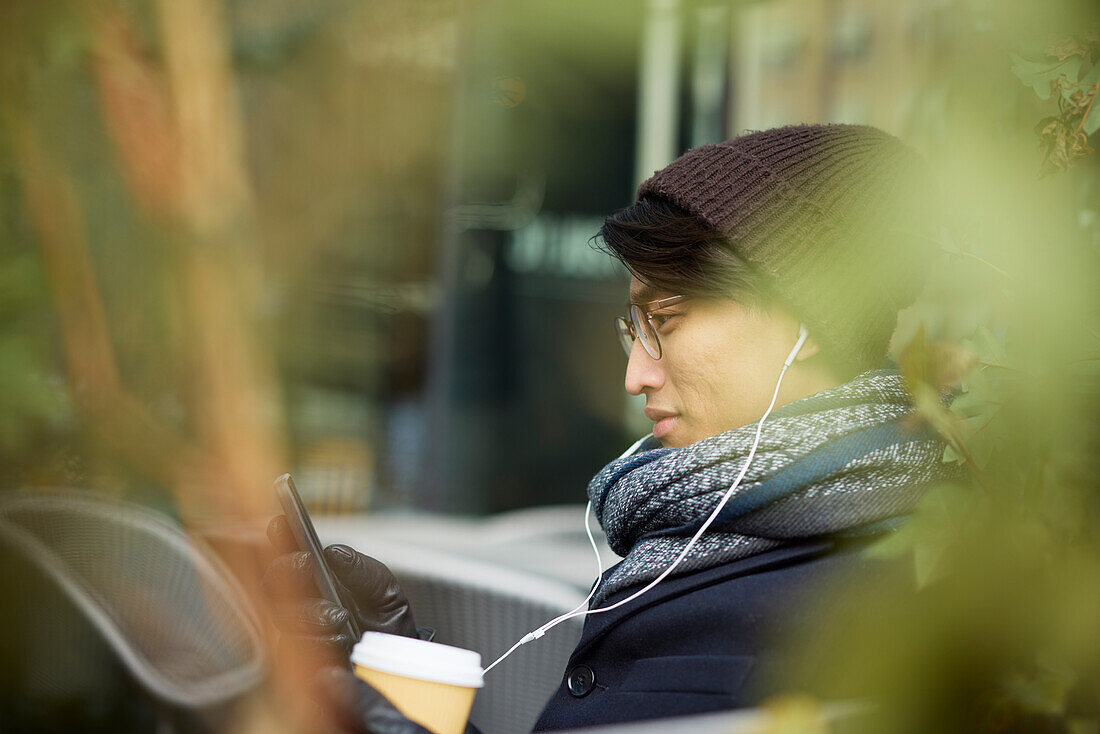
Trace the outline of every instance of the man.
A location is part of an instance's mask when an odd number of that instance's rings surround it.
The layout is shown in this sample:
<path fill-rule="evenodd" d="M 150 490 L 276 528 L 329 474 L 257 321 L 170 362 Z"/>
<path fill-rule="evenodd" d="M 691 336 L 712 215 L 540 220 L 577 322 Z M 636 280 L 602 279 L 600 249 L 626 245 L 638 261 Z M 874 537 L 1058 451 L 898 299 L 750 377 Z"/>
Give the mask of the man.
<path fill-rule="evenodd" d="M 783 643 L 807 632 L 813 595 L 847 576 L 874 572 L 858 553 L 867 541 L 903 520 L 926 488 L 947 476 L 939 440 L 915 420 L 900 375 L 882 367 L 898 314 L 921 290 L 933 256 L 929 178 L 922 159 L 890 135 L 865 126 L 817 125 L 772 129 L 691 150 L 642 184 L 635 204 L 607 218 L 599 239 L 631 271 L 630 314 L 617 323 L 628 356 L 626 391 L 644 396 L 654 432 L 638 451 L 610 463 L 592 481 L 587 492 L 610 544 L 625 559 L 603 575 L 591 605 L 582 636 L 559 686 L 535 730 L 570 728 L 749 706 L 784 687 Z M 356 612 L 366 627 L 416 635 L 404 597 L 384 568 L 344 547 L 326 550 L 335 571 L 362 602 Z M 369 731 L 369 715 L 396 714 L 368 688 L 334 672 L 330 690 L 342 689 L 343 711 L 354 701 Z M 342 609 L 317 617 L 313 634 L 330 634 Z M 276 523 L 273 539 L 284 543 L 285 534 Z M 395 607 L 408 617 L 393 624 Z"/>

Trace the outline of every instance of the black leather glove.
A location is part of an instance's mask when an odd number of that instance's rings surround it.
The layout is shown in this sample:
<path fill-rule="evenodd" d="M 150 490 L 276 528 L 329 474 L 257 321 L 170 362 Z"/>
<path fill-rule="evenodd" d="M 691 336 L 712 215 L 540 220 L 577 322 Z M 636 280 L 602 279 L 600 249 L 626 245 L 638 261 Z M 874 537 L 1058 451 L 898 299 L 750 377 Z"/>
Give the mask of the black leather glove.
<path fill-rule="evenodd" d="M 385 565 L 344 545 L 332 545 L 324 549 L 325 558 L 351 608 L 347 609 L 320 597 L 310 569 L 308 552 L 298 550 L 285 516 L 279 514 L 269 523 L 268 536 L 278 555 L 270 564 L 262 580 L 263 590 L 275 607 L 275 624 L 284 635 L 294 638 L 293 642 L 321 645 L 345 657 L 357 640 L 352 640 L 344 624 L 352 614 L 363 631 L 373 631 L 430 639 L 433 632 L 428 628 L 418 631 L 407 599 L 394 576 Z"/>
<path fill-rule="evenodd" d="M 314 697 L 321 705 L 336 731 L 359 734 L 432 734 L 429 730 L 405 717 L 379 692 L 344 668 L 331 667 L 320 669 L 315 680 Z"/>

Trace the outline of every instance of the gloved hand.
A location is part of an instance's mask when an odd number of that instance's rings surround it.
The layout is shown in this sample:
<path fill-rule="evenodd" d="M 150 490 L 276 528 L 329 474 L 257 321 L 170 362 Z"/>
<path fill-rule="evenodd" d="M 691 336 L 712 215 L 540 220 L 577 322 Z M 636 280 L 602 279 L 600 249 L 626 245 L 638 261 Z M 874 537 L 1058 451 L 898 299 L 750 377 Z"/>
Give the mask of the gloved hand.
<path fill-rule="evenodd" d="M 427 729 L 405 717 L 379 692 L 344 668 L 331 667 L 321 669 L 316 676 L 314 688 L 314 697 L 321 705 L 336 731 L 359 734 L 431 734 Z"/>
<path fill-rule="evenodd" d="M 285 516 L 279 514 L 268 525 L 268 536 L 278 555 L 270 564 L 262 580 L 263 590 L 275 607 L 275 624 L 285 636 L 294 637 L 293 644 L 310 643 L 323 646 L 345 658 L 357 640 L 352 640 L 345 626 L 350 614 L 354 616 L 363 631 L 373 631 L 430 639 L 431 629 L 418 633 L 409 604 L 396 579 L 385 565 L 344 545 L 332 545 L 324 549 L 325 558 L 349 604 L 348 609 L 320 597 L 310 569 L 308 552 L 299 551 Z"/>

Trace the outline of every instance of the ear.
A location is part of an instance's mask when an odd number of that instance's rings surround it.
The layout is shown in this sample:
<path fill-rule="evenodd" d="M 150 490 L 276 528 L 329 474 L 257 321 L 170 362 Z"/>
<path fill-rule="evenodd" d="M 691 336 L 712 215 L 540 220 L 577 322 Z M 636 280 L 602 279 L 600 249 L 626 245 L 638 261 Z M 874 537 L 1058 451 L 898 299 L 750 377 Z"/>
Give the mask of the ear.
<path fill-rule="evenodd" d="M 795 359 L 796 362 L 801 362 L 819 353 L 820 351 L 820 346 L 812 336 L 808 336 Z"/>

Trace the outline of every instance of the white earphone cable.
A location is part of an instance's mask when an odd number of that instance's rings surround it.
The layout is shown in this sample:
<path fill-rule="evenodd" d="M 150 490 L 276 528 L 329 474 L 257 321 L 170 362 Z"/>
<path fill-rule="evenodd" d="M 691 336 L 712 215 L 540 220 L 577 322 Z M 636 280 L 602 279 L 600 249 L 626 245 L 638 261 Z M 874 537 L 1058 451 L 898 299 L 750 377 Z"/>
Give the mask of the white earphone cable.
<path fill-rule="evenodd" d="M 736 478 L 708 518 L 681 551 L 675 561 L 657 577 L 637 592 L 609 606 L 597 609 L 581 611 L 593 597 L 602 579 L 602 562 L 591 529 L 589 520 L 592 508 L 591 500 L 587 504 L 584 522 L 588 537 L 597 559 L 598 573 L 588 597 L 572 610 L 553 619 L 521 638 L 506 652 L 483 670 L 485 674 L 509 656 L 522 645 L 540 638 L 549 630 L 568 619 L 610 611 L 632 601 L 653 588 L 672 573 L 683 560 L 721 512 L 744 477 L 756 453 L 762 434 L 764 422 L 773 410 L 785 374 L 801 349 L 808 335 L 805 325 L 800 325 L 799 339 L 784 362 L 768 407 L 758 422 L 752 447 Z M 621 459 L 631 455 L 649 438 L 651 434 L 638 440 L 618 458 Z"/>
<path fill-rule="evenodd" d="M 483 674 L 486 673 L 514 652 L 517 648 L 526 643 L 539 638 L 544 635 L 546 631 L 572 617 L 589 603 L 596 591 L 603 573 L 602 560 L 591 529 L 589 519 L 591 512 L 591 501 L 589 501 L 586 510 L 584 523 L 588 539 L 595 555 L 597 563 L 597 573 L 596 578 L 587 597 L 572 610 L 553 619 L 537 629 L 527 634 L 518 641 L 507 651 L 496 660 L 483 670 Z M 638 447 L 648 435 L 634 445 Z"/>

